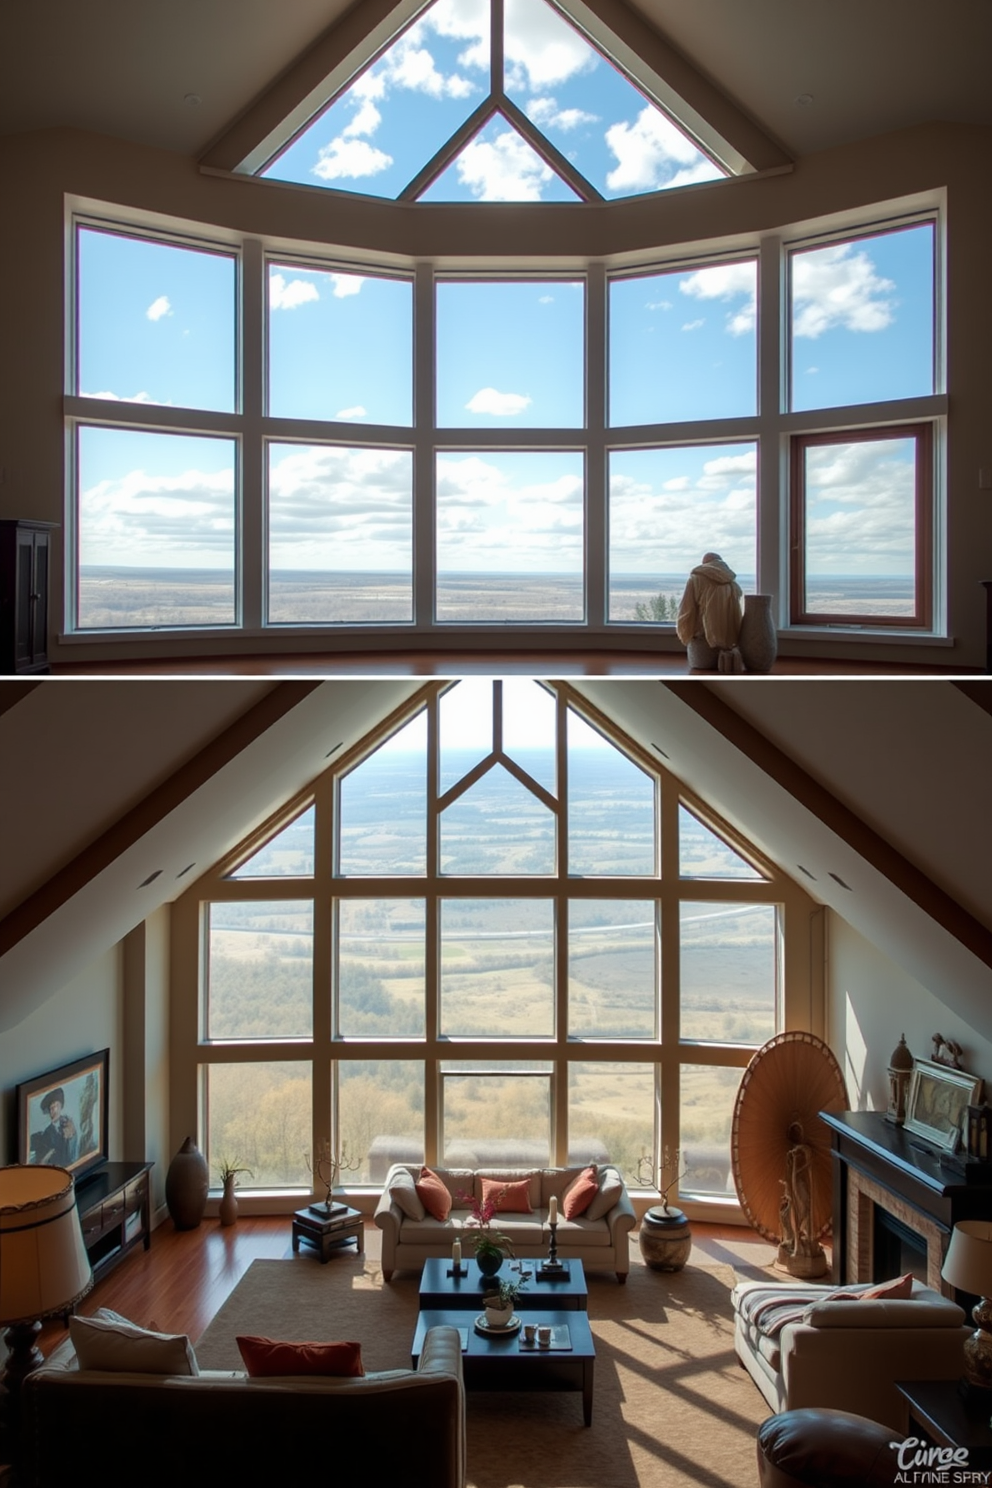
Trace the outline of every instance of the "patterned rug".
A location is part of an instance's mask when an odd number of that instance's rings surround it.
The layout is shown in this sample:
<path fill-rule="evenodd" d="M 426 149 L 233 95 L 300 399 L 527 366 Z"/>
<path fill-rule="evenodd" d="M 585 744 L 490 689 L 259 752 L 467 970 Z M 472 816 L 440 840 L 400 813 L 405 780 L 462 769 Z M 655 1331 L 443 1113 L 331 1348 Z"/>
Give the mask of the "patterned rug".
<path fill-rule="evenodd" d="M 754 1488 L 757 1482 L 755 1435 L 769 1408 L 735 1358 L 729 1294 L 735 1280 L 731 1267 L 689 1265 L 681 1273 L 656 1273 L 644 1266 L 635 1245 L 626 1287 L 605 1276 L 589 1277 L 589 1315 L 597 1350 L 592 1426 L 583 1428 L 580 1396 L 572 1394 L 481 1393 L 468 1395 L 468 1475 L 471 1488 L 723 1488 Z M 255 1260 L 195 1346 L 203 1368 L 241 1368 L 234 1335 L 247 1332 L 288 1339 L 351 1338 L 361 1341 L 366 1369 L 407 1367 L 417 1312 L 418 1278 L 403 1272 L 385 1285 L 374 1254 L 359 1257 L 350 1249 L 322 1266 L 313 1252 L 279 1260 Z"/>

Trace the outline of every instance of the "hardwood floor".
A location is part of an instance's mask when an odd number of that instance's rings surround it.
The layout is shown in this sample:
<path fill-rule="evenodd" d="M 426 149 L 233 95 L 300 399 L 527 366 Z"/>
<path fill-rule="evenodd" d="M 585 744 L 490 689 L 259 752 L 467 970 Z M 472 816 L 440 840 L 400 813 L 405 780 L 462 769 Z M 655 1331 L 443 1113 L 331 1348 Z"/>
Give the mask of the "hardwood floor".
<path fill-rule="evenodd" d="M 90 1314 L 100 1307 L 109 1307 L 142 1326 L 154 1326 L 160 1331 L 185 1333 L 195 1342 L 255 1258 L 290 1257 L 290 1216 L 272 1217 L 240 1217 L 234 1226 L 221 1227 L 215 1219 L 206 1220 L 195 1230 L 177 1231 L 168 1220 L 152 1233 L 150 1250 L 137 1249 L 93 1288 L 80 1305 L 79 1313 Z M 732 1264 L 741 1272 L 763 1274 L 772 1256 L 772 1247 L 749 1229 L 734 1226 L 693 1223 L 693 1265 Z M 46 1322 L 38 1341 L 45 1356 L 68 1334 L 60 1318 Z M 365 1227 L 373 1253 L 378 1254 L 378 1232 L 369 1220 Z"/>

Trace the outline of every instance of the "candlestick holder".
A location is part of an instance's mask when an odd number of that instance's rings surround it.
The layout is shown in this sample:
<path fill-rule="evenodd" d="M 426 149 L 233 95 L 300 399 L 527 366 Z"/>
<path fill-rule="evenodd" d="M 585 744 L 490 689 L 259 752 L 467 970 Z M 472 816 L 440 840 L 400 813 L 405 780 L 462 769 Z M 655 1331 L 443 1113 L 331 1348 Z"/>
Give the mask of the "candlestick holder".
<path fill-rule="evenodd" d="M 542 1262 L 539 1273 L 543 1276 L 560 1276 L 567 1273 L 568 1269 L 567 1265 L 559 1259 L 557 1252 L 557 1241 L 556 1237 L 557 1223 L 549 1221 L 550 1237 L 548 1258 Z"/>

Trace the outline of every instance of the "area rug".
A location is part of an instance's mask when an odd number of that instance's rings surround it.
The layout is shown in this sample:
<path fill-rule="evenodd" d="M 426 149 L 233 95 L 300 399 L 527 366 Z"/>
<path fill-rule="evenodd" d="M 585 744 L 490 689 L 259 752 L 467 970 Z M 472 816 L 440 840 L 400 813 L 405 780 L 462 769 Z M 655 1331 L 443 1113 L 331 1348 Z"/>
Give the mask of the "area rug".
<path fill-rule="evenodd" d="M 730 1266 L 687 1266 L 681 1273 L 654 1273 L 636 1257 L 626 1287 L 605 1276 L 589 1278 L 589 1315 L 597 1350 L 592 1426 L 583 1428 L 580 1397 L 572 1394 L 480 1393 L 467 1396 L 468 1480 L 472 1488 L 673 1488 L 690 1483 L 696 1488 L 753 1488 L 757 1481 L 755 1438 L 758 1425 L 770 1412 L 755 1386 L 735 1359 L 729 1294 L 735 1279 Z M 256 1259 L 195 1346 L 202 1368 L 241 1368 L 234 1336 L 246 1332 L 287 1339 L 339 1338 L 360 1340 L 367 1370 L 409 1366 L 409 1351 L 416 1321 L 418 1282 L 414 1274 L 401 1274 L 385 1285 L 375 1258 L 340 1255 L 325 1265 L 305 1254 L 281 1260 Z"/>

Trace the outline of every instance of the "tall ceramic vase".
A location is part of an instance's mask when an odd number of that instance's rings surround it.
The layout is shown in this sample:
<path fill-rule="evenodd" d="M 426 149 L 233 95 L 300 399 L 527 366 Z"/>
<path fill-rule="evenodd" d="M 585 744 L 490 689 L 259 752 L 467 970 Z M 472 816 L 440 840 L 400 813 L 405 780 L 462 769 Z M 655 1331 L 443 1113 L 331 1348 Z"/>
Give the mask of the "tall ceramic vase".
<path fill-rule="evenodd" d="M 200 1224 L 205 1210 L 209 1185 L 209 1171 L 207 1163 L 191 1137 L 187 1137 L 170 1164 L 166 1178 L 166 1201 L 169 1212 L 177 1229 L 192 1229 Z"/>
<path fill-rule="evenodd" d="M 238 1205 L 235 1193 L 235 1175 L 231 1174 L 224 1181 L 223 1191 L 219 1206 L 218 1212 L 221 1225 L 226 1226 L 233 1225 L 236 1221 L 238 1213 Z"/>
<path fill-rule="evenodd" d="M 765 673 L 770 671 L 777 655 L 777 632 L 771 608 L 772 596 L 767 594 L 747 594 L 744 598 L 744 609 L 738 644 L 745 668 L 748 672 Z"/>

